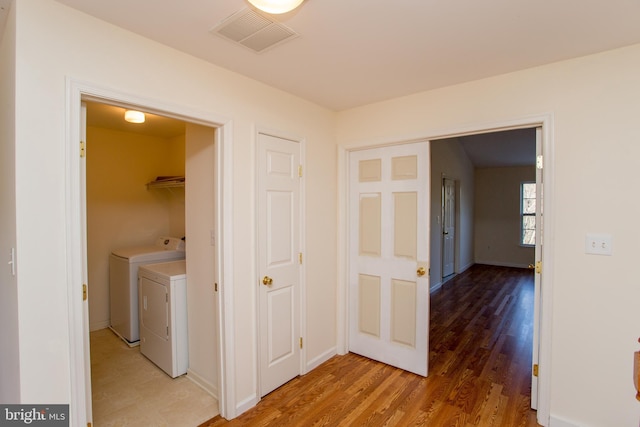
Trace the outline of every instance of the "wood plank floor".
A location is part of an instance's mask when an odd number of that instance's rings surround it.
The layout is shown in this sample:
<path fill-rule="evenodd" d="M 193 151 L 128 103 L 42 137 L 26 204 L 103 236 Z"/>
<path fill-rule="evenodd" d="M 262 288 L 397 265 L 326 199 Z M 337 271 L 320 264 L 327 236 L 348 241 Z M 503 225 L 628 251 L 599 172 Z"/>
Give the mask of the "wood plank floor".
<path fill-rule="evenodd" d="M 230 422 L 217 416 L 199 427 L 236 426 L 401 426 L 469 427 L 474 426 L 537 427 L 535 411 L 530 410 L 532 326 L 534 289 L 531 270 L 476 265 L 449 281 L 431 296 L 429 377 L 425 378 L 352 354 L 336 356 L 308 374 L 296 378 L 264 397 L 258 405 Z"/>

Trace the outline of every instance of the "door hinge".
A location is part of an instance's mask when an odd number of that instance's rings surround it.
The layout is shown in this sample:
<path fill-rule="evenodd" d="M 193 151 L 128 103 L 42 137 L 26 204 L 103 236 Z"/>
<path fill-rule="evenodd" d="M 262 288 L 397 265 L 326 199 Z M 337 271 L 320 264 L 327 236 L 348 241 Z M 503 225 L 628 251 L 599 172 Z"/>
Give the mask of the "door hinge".
<path fill-rule="evenodd" d="M 302 177 L 303 175 L 303 169 L 302 165 L 299 165 L 298 168 L 298 173 L 299 177 Z"/>
<path fill-rule="evenodd" d="M 82 293 L 83 301 L 86 301 L 88 297 L 87 294 L 87 286 L 88 285 L 84 284 L 82 286 Z"/>
<path fill-rule="evenodd" d="M 85 141 L 80 141 L 80 157 L 82 158 L 86 157 L 86 145 Z"/>
<path fill-rule="evenodd" d="M 542 263 L 541 261 L 537 261 L 535 265 L 535 269 L 536 273 L 541 274 L 542 272 Z"/>
<path fill-rule="evenodd" d="M 303 339 L 301 336 L 299 339 L 299 346 L 301 350 L 303 347 Z"/>
<path fill-rule="evenodd" d="M 214 283 L 214 291 L 217 292 L 218 292 L 218 284 L 216 283 Z"/>
<path fill-rule="evenodd" d="M 536 168 L 539 169 L 543 169 L 543 157 L 542 155 L 538 155 L 536 158 Z"/>
<path fill-rule="evenodd" d="M 303 254 L 301 253 L 299 253 L 299 264 L 303 264 Z"/>
<path fill-rule="evenodd" d="M 532 372 L 533 370 L 533 376 L 538 377 L 539 370 L 539 366 L 538 364 L 534 364 L 533 367 Z"/>
<path fill-rule="evenodd" d="M 90 422 L 88 422 L 87 425 L 87 427 L 92 427 L 92 423 Z"/>

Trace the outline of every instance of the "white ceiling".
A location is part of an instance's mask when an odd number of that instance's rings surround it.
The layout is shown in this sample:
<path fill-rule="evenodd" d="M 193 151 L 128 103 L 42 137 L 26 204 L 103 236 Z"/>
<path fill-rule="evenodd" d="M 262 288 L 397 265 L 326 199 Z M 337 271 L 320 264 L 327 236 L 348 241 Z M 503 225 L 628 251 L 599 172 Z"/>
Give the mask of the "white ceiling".
<path fill-rule="evenodd" d="M 244 0 L 190 0 L 182 2 L 162 0 L 57 0 L 62 3 L 159 42 L 337 111 L 374 102 L 589 54 L 640 42 L 640 0 L 307 0 L 295 11 L 275 18 L 294 31 L 300 36 L 260 54 L 209 32 L 213 27 L 249 4 Z"/>
<path fill-rule="evenodd" d="M 633 44 L 640 43 L 640 1 L 636 0 L 384 0 L 307 0 L 296 11 L 271 17 L 296 32 L 298 36 L 260 54 L 212 33 L 211 29 L 235 13 L 250 6 L 246 0 L 190 0 L 180 3 L 164 0 L 56 0 L 64 4 L 169 46 L 336 111 L 396 97 L 523 69 Z M 474 136 L 461 139 L 463 145 L 477 166 L 503 166 L 534 161 L 531 132 L 517 132 Z M 151 116 L 145 125 L 130 125 L 122 121 L 123 108 L 96 104 L 89 107 L 89 125 L 168 136 L 181 132 L 182 123 Z M 4 23 L 11 0 L 0 0 L 0 31 Z"/>

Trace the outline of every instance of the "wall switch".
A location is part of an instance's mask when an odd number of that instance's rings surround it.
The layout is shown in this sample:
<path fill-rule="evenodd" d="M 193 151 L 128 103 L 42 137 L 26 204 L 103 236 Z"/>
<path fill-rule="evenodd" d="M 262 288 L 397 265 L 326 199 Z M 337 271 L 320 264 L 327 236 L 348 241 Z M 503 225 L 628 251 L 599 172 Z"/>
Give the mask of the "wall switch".
<path fill-rule="evenodd" d="M 589 254 L 600 255 L 605 255 L 609 256 L 612 255 L 612 236 L 609 234 L 596 234 L 590 233 L 586 235 L 585 246 L 585 253 Z"/>

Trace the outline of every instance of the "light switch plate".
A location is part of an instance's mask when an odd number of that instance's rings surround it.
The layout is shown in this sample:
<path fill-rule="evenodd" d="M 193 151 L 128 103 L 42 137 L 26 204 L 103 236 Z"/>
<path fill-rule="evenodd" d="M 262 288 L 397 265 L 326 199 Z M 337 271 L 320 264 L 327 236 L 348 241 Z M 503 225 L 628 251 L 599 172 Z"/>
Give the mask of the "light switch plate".
<path fill-rule="evenodd" d="M 612 256 L 612 236 L 609 234 L 599 234 L 589 233 L 586 235 L 585 246 L 585 253 L 590 254 Z"/>

